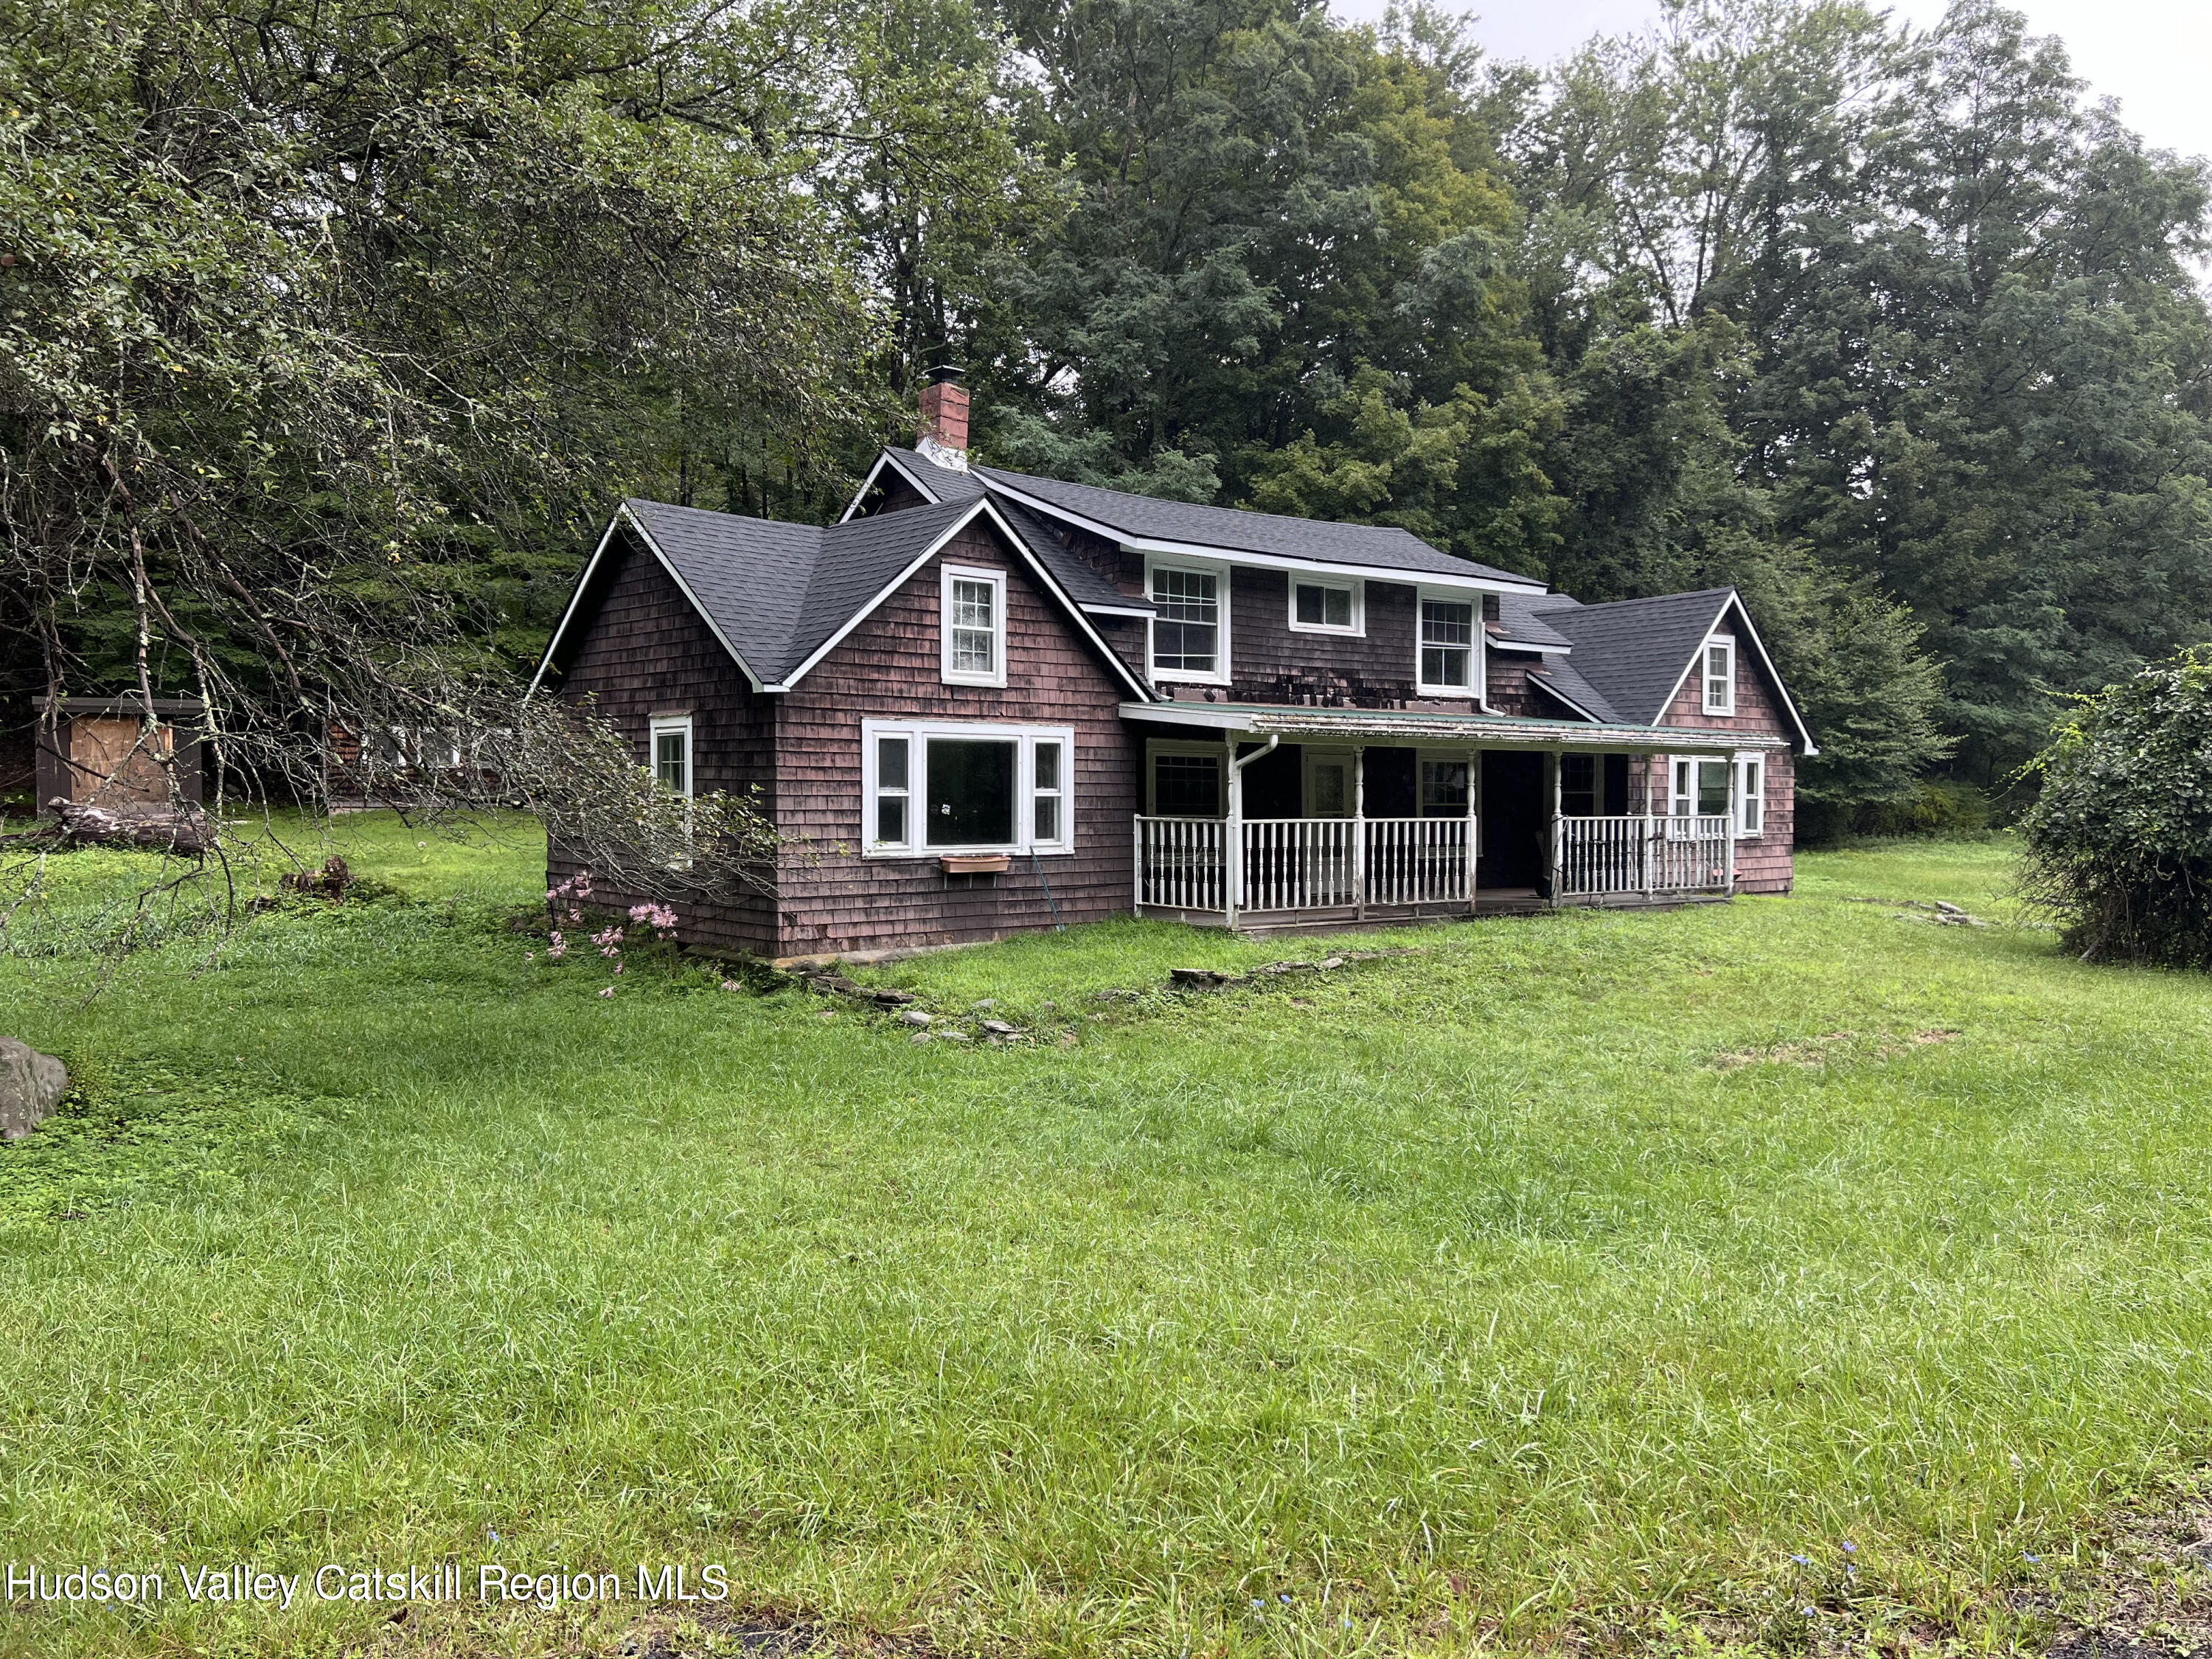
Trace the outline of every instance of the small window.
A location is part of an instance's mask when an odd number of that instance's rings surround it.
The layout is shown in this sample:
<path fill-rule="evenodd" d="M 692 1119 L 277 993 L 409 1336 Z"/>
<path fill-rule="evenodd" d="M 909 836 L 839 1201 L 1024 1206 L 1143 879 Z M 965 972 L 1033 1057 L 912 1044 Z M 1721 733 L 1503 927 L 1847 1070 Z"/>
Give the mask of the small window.
<path fill-rule="evenodd" d="M 1419 803 L 1421 816 L 1427 817 L 1465 816 L 1468 804 L 1468 765 L 1465 761 L 1423 759 L 1419 768 Z"/>
<path fill-rule="evenodd" d="M 1749 837 L 1763 834 L 1765 764 L 1763 757 L 1746 757 L 1739 759 L 1738 796 L 1739 806 L 1738 826 L 1740 833 Z"/>
<path fill-rule="evenodd" d="M 1006 577 L 1000 572 L 948 565 L 944 568 L 942 593 L 942 677 L 947 684 L 1005 686 Z"/>
<path fill-rule="evenodd" d="M 692 734 L 690 717 L 654 717 L 650 725 L 652 764 L 656 781 L 673 793 L 688 798 L 693 795 Z"/>
<path fill-rule="evenodd" d="M 1064 838 L 1062 744 L 1056 741 L 1039 741 L 1034 748 L 1034 779 L 1032 794 L 1032 838 L 1036 844 L 1059 844 Z"/>
<path fill-rule="evenodd" d="M 1734 640 L 1717 638 L 1708 641 L 1704 650 L 1704 678 L 1703 712 L 1709 714 L 1731 715 L 1735 713 Z"/>
<path fill-rule="evenodd" d="M 1419 689 L 1425 692 L 1464 695 L 1472 690 L 1475 608 L 1471 601 L 1425 599 L 1420 603 L 1421 633 L 1419 664 Z"/>
<path fill-rule="evenodd" d="M 1355 634 L 1361 632 L 1364 622 L 1361 592 L 1356 584 L 1293 580 L 1291 626 L 1295 630 Z"/>
<path fill-rule="evenodd" d="M 1153 814 L 1162 817 L 1213 817 L 1222 814 L 1221 758 L 1218 754 L 1193 754 L 1163 752 L 1154 757 Z"/>
<path fill-rule="evenodd" d="M 934 848 L 1010 846 L 1014 843 L 1018 741 L 964 738 L 931 738 L 927 742 L 927 843 Z"/>
<path fill-rule="evenodd" d="M 1171 677 L 1219 678 L 1223 674 L 1222 622 L 1218 574 L 1212 571 L 1164 565 L 1152 568 L 1152 597 L 1158 611 L 1153 628 L 1153 668 L 1156 674 Z"/>
<path fill-rule="evenodd" d="M 879 847 L 903 847 L 910 844 L 910 738 L 885 736 L 876 739 L 877 754 L 874 844 Z"/>
<path fill-rule="evenodd" d="M 1566 755 L 1560 757 L 1560 809 L 1564 817 L 1594 817 L 1599 814 L 1597 757 L 1592 755 Z"/>

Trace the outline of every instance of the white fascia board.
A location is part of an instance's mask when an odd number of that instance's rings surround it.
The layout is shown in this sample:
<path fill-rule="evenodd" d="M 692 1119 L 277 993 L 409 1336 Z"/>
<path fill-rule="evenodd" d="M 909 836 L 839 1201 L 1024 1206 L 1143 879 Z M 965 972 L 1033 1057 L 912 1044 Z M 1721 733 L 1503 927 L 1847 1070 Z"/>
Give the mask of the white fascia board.
<path fill-rule="evenodd" d="M 1507 638 L 1494 638 L 1488 641 L 1490 647 L 1541 655 L 1565 657 L 1571 654 L 1572 647 L 1516 641 Z"/>
<path fill-rule="evenodd" d="M 1127 550 L 1176 557 L 1208 560 L 1224 564 L 1325 574 L 1415 586 L 1441 586 L 1478 592 L 1548 593 L 1547 584 L 1407 569 L 1382 565 L 1316 561 L 1209 544 L 1134 537 L 1081 514 L 1008 486 L 996 477 L 985 478 L 990 489 L 1004 494 L 1030 507 L 1099 536 Z"/>
<path fill-rule="evenodd" d="M 743 656 L 655 541 L 626 501 L 617 510 L 581 575 L 526 696 L 534 695 L 599 562 L 617 529 L 627 521 L 703 623 L 707 625 L 744 674 L 750 688 L 756 692 L 767 690 Z"/>
<path fill-rule="evenodd" d="M 1808 757 L 1817 757 L 1820 752 L 1799 713 L 1741 599 L 1740 593 L 1731 587 L 1701 637 L 1697 650 L 1656 711 L 1662 715 L 1680 690 L 1692 667 L 1701 667 L 1705 647 L 1731 605 L 1735 608 L 1746 632 L 1749 634 L 1759 659 L 1778 691 Z"/>
<path fill-rule="evenodd" d="M 839 520 L 840 524 L 848 522 L 854 516 L 870 489 L 873 487 L 884 467 L 888 465 L 918 490 L 930 504 L 939 504 L 939 499 L 913 471 L 899 464 L 887 447 L 882 450 Z"/>
<path fill-rule="evenodd" d="M 1068 595 L 1025 545 L 986 496 L 978 498 L 895 576 L 779 684 L 763 688 L 771 692 L 788 691 L 960 532 L 980 514 L 988 516 L 1006 541 L 1075 621 L 1084 635 L 1113 667 L 1122 682 L 1141 697 L 1148 695 L 1143 685 L 1097 635 Z"/>
<path fill-rule="evenodd" d="M 1079 608 L 1087 614 L 1120 617 L 1140 619 L 1152 619 L 1157 616 L 1157 609 L 1152 609 L 1093 603 L 1084 603 Z"/>

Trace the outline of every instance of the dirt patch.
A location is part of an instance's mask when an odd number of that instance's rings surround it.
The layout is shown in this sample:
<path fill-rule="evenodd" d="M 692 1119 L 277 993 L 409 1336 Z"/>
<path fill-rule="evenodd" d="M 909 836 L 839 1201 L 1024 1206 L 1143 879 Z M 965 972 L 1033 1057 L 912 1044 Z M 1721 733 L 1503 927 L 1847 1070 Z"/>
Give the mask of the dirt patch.
<path fill-rule="evenodd" d="M 1729 1072 L 1755 1065 L 1781 1065 L 1816 1070 L 1849 1060 L 1886 1060 L 1921 1048 L 1956 1040 L 1963 1034 L 1953 1028 L 1926 1028 L 1902 1033 L 1878 1033 L 1863 1036 L 1848 1030 L 1743 1050 L 1723 1052 L 1708 1062 L 1714 1069 Z"/>
<path fill-rule="evenodd" d="M 2212 1469 L 2200 1469 L 2178 1482 L 2161 1502 L 2142 1504 L 2120 1511 L 2100 1559 L 2081 1579 L 2064 1585 L 2054 1612 L 2058 1631 L 2046 1651 L 2051 1659 L 2180 1659 L 2212 1650 Z"/>

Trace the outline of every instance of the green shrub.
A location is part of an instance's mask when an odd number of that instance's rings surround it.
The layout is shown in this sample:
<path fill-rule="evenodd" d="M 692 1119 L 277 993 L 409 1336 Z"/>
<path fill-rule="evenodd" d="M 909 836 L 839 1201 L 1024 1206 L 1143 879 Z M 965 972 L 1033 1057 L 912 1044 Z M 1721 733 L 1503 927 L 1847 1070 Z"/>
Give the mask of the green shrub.
<path fill-rule="evenodd" d="M 2025 887 L 2031 900 L 2049 906 L 2063 919 L 2067 943 L 2083 957 L 2212 969 L 2212 647 L 2195 648 L 2081 702 L 2031 769 L 2042 774 L 2042 793 L 2020 822 L 2026 846 Z"/>

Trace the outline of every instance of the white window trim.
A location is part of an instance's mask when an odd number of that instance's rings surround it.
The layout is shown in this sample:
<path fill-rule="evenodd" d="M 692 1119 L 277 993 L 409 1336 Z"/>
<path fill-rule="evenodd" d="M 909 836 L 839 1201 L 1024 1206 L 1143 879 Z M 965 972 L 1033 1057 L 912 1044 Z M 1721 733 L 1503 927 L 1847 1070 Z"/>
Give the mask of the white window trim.
<path fill-rule="evenodd" d="M 1442 589 L 1422 586 L 1417 588 L 1414 614 L 1413 675 L 1418 696 L 1472 700 L 1480 705 L 1485 699 L 1486 684 L 1486 633 L 1481 595 L 1455 589 Z M 1464 687 L 1429 684 L 1423 677 L 1425 648 L 1423 608 L 1430 601 L 1468 605 L 1471 611 L 1471 639 L 1469 642 L 1469 684 Z"/>
<path fill-rule="evenodd" d="M 1209 757 L 1218 761 L 1215 817 L 1226 817 L 1227 753 L 1225 744 L 1164 739 L 1147 740 L 1143 781 L 1146 814 L 1151 817 L 1159 816 L 1157 805 L 1157 757 L 1162 755 L 1185 755 Z"/>
<path fill-rule="evenodd" d="M 944 684 L 1004 689 L 1007 684 L 1007 644 L 1009 629 L 1006 611 L 1007 582 L 1005 570 L 945 562 L 940 568 L 940 673 Z M 954 667 L 953 615 L 953 585 L 957 580 L 988 583 L 993 590 L 993 670 L 988 673 Z"/>
<path fill-rule="evenodd" d="M 870 719 L 862 720 L 861 856 L 878 860 L 933 860 L 947 854 L 1003 854 L 1051 857 L 1073 855 L 1075 846 L 1077 751 L 1074 728 L 1007 723 Z M 928 739 L 948 738 L 984 738 L 1013 742 L 1017 747 L 1014 839 L 1012 842 L 955 846 L 930 845 L 922 823 L 927 813 Z M 907 842 L 895 845 L 872 842 L 878 785 L 878 738 L 900 736 L 908 739 Z M 1061 744 L 1060 839 L 1047 843 L 1034 838 L 1035 749 L 1039 741 Z"/>
<path fill-rule="evenodd" d="M 1700 647 L 1698 661 L 1698 671 L 1701 690 L 1700 705 L 1703 714 L 1717 716 L 1732 716 L 1735 714 L 1737 653 L 1734 635 L 1716 634 L 1708 636 Z M 1710 672 L 1710 653 L 1716 648 L 1724 649 L 1728 658 L 1727 694 L 1723 702 L 1717 706 L 1711 696 L 1711 676 Z"/>
<path fill-rule="evenodd" d="M 1734 757 L 1737 811 L 1735 833 L 1737 839 L 1755 839 L 1763 836 L 1765 821 L 1765 791 L 1768 758 L 1761 752 L 1739 753 Z"/>
<path fill-rule="evenodd" d="M 1182 669 L 1164 670 L 1158 665 L 1156 617 L 1147 623 L 1146 664 L 1149 678 L 1155 684 L 1188 684 L 1226 686 L 1231 684 L 1231 567 L 1226 562 L 1201 559 L 1146 555 L 1144 588 L 1147 602 L 1154 604 L 1154 573 L 1160 569 L 1174 569 L 1212 575 L 1216 580 L 1218 612 L 1217 670 L 1210 673 Z"/>
<path fill-rule="evenodd" d="M 685 799 L 696 799 L 696 754 L 692 716 L 657 716 L 650 718 L 647 751 L 647 766 L 657 781 L 659 778 L 659 749 L 660 737 L 670 732 L 681 732 L 684 740 L 684 772 L 685 786 L 680 793 Z"/>
<path fill-rule="evenodd" d="M 1287 625 L 1290 631 L 1353 637 L 1365 636 L 1364 580 L 1335 577 L 1301 576 L 1294 573 L 1289 577 Z M 1351 623 L 1347 626 L 1302 623 L 1297 617 L 1297 590 L 1301 584 L 1332 589 L 1349 589 L 1351 599 Z"/>

